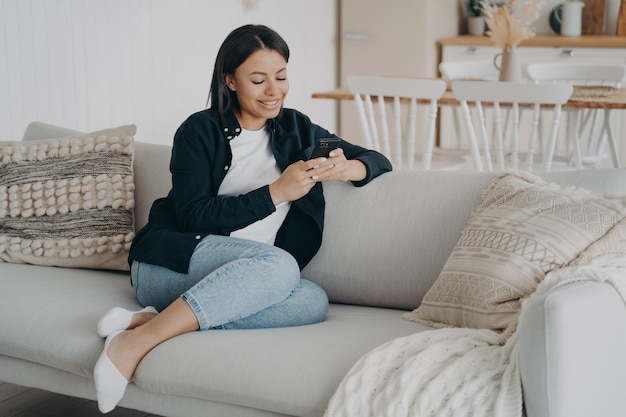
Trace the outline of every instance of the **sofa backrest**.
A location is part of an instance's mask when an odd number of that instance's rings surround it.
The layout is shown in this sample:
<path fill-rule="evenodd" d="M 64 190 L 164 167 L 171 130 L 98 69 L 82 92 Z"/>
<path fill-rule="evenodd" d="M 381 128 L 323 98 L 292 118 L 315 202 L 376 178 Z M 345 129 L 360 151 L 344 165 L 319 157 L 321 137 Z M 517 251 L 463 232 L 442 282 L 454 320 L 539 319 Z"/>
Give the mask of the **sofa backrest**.
<path fill-rule="evenodd" d="M 317 283 L 325 289 L 333 302 L 405 309 L 415 309 L 435 281 L 460 236 L 465 224 L 479 203 L 484 190 L 496 173 L 468 171 L 399 171 L 385 174 L 364 187 L 358 188 L 342 183 L 324 183 L 327 204 L 324 235 L 321 249 L 303 272 L 304 277 Z M 600 193 L 626 195 L 626 169 L 599 169 L 595 170 L 567 171 L 535 174 L 546 181 L 569 186 L 577 186 Z"/>
<path fill-rule="evenodd" d="M 418 303 L 434 281 L 458 238 L 465 223 L 478 203 L 482 192 L 493 175 L 489 173 L 464 173 L 403 171 L 385 174 L 366 186 L 358 188 L 346 183 L 324 183 L 326 199 L 325 227 L 322 248 L 303 272 L 303 277 L 322 285 L 333 302 L 409 309 Z M 166 195 L 172 185 L 168 167 L 171 147 L 137 142 L 134 163 L 135 187 L 135 220 L 138 229 L 145 224 L 153 201 Z"/>
<path fill-rule="evenodd" d="M 324 288 L 333 302 L 405 309 L 409 310 L 418 306 L 422 298 L 435 281 L 460 235 L 465 224 L 478 204 L 484 189 L 496 174 L 470 171 L 398 171 L 385 174 L 364 187 L 357 188 L 348 183 L 324 183 L 326 202 L 325 227 L 321 249 L 303 272 L 303 277 L 315 282 Z M 167 195 L 171 185 L 169 163 L 171 150 L 169 146 L 136 142 L 134 166 L 135 186 L 135 219 L 137 229 L 146 224 L 153 200 Z M 579 186 L 599 193 L 626 195 L 626 169 L 597 169 L 591 170 L 552 172 L 538 175 L 547 181 L 569 186 Z M 35 123 L 27 129 L 23 140 L 53 137 L 48 125 Z M 60 128 L 57 136 L 81 133 L 72 130 Z"/>
<path fill-rule="evenodd" d="M 147 223 L 149 212 L 153 202 L 158 198 L 165 197 L 171 188 L 171 176 L 169 170 L 169 165 L 171 153 L 171 146 L 165 145 L 149 144 L 136 141 L 135 146 L 134 169 L 135 191 L 135 222 L 137 231 Z"/>
<path fill-rule="evenodd" d="M 363 187 L 357 188 L 348 183 L 324 183 L 326 202 L 325 227 L 321 249 L 303 272 L 304 277 L 317 283 L 325 289 L 332 301 L 342 303 L 408 309 L 417 307 L 424 295 L 433 284 L 460 235 L 461 230 L 479 201 L 481 194 L 493 174 L 434 171 L 398 171 L 385 174 Z"/>

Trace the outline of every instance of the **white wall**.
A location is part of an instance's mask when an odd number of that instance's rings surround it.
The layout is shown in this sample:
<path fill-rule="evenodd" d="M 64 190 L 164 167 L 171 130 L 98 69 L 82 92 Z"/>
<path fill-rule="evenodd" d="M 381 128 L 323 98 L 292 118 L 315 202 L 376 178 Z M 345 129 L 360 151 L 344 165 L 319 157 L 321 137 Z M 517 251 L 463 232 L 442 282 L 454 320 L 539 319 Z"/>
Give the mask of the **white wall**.
<path fill-rule="evenodd" d="M 37 120 L 85 131 L 90 131 L 130 123 L 138 125 L 138 141 L 169 144 L 176 128 L 189 114 L 205 108 L 215 55 L 222 41 L 231 30 L 246 23 L 262 23 L 274 28 L 285 38 L 291 49 L 291 57 L 288 68 L 291 88 L 286 105 L 306 112 L 314 121 L 332 131 L 336 130 L 336 102 L 311 99 L 311 92 L 336 88 L 337 74 L 337 0 L 4 0 L 0 0 L 0 140 L 19 140 L 29 121 Z"/>

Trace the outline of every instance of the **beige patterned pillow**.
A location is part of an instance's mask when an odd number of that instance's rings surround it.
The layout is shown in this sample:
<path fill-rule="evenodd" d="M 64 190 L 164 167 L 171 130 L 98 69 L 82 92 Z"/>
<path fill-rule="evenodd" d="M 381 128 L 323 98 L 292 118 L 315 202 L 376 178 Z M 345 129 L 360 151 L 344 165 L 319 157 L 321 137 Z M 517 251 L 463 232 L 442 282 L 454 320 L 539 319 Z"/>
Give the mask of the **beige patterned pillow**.
<path fill-rule="evenodd" d="M 597 240 L 603 236 L 626 216 L 626 197 L 601 196 L 582 189 L 562 188 L 554 184 L 549 184 L 530 174 L 508 173 L 495 178 L 484 193 L 481 203 L 470 219 L 438 278 L 415 311 L 404 314 L 405 318 L 435 327 L 452 326 L 501 330 L 516 318 L 523 298 L 531 294 L 547 272 L 566 265 Z"/>
<path fill-rule="evenodd" d="M 135 125 L 129 125 L 76 136 L 23 142 L 0 142 L 0 261 L 64 267 L 77 267 L 128 270 L 127 255 L 134 233 L 134 199 L 133 162 Z"/>

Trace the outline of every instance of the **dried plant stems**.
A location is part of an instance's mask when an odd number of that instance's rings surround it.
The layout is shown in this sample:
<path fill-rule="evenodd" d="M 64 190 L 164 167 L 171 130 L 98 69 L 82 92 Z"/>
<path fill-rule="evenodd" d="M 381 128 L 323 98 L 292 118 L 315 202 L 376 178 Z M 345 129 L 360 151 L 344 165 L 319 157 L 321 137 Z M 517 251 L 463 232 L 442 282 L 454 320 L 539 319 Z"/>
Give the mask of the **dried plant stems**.
<path fill-rule="evenodd" d="M 506 49 L 518 46 L 521 42 L 536 35 L 530 25 L 538 19 L 539 13 L 546 0 L 509 0 L 501 6 L 489 4 L 487 0 L 482 0 L 481 4 L 484 12 L 486 23 L 489 29 L 486 34 L 491 38 L 495 45 L 503 49 Z"/>

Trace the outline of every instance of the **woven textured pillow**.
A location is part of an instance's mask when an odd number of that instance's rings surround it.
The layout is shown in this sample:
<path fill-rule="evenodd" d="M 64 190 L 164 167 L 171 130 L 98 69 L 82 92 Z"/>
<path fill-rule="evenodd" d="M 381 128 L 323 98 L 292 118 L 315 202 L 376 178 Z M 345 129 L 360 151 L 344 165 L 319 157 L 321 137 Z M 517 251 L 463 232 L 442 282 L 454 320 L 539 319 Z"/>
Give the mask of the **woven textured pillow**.
<path fill-rule="evenodd" d="M 602 196 L 582 189 L 562 188 L 554 184 L 549 184 L 530 174 L 516 173 L 505 173 L 492 181 L 483 195 L 481 203 L 469 220 L 437 280 L 424 297 L 420 306 L 412 312 L 404 314 L 404 318 L 436 327 L 447 327 L 451 326 L 502 330 L 514 321 L 520 309 L 522 299 L 530 295 L 547 272 L 566 265 L 609 231 L 626 216 L 626 197 Z"/>
<path fill-rule="evenodd" d="M 22 142 L 0 142 L 0 261 L 64 267 L 128 270 L 127 255 L 134 233 L 134 195 L 133 162 L 135 125 L 128 125 L 77 136 Z"/>

